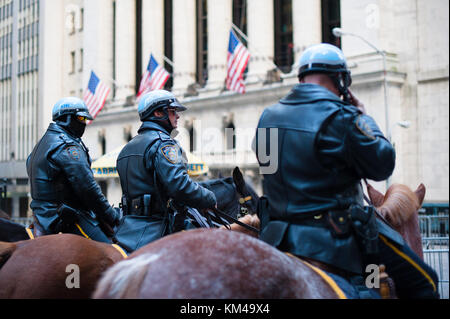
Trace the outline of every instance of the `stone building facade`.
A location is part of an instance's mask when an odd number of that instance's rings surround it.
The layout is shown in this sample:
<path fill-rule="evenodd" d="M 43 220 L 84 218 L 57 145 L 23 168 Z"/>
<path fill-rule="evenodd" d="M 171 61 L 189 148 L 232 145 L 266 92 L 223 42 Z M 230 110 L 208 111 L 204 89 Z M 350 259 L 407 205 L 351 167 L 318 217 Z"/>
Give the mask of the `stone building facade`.
<path fill-rule="evenodd" d="M 302 51 L 309 45 L 321 42 L 330 42 L 340 46 L 348 58 L 353 77 L 352 90 L 365 104 L 369 114 L 375 118 L 383 131 L 390 134 L 397 151 L 397 166 L 390 181 L 406 184 L 415 189 L 420 182 L 427 187 L 426 202 L 449 203 L 448 176 L 449 151 L 448 128 L 449 99 L 448 90 L 448 0 L 220 0 L 43 0 L 29 1 L 23 0 L 25 4 L 37 2 L 39 7 L 39 64 L 37 71 L 38 100 L 30 104 L 36 108 L 37 115 L 29 119 L 35 126 L 35 134 L 26 139 L 29 146 L 35 143 L 49 124 L 53 103 L 62 96 L 73 95 L 81 97 L 92 69 L 112 90 L 104 107 L 83 137 L 94 160 L 122 145 L 135 135 L 140 125 L 135 97 L 143 71 L 146 67 L 151 53 L 173 75 L 166 85 L 190 109 L 181 114 L 179 139 L 183 147 L 201 158 L 210 168 L 209 177 L 226 176 L 238 165 L 261 193 L 261 178 L 251 144 L 257 121 L 264 108 L 277 102 L 297 81 L 297 61 Z M 26 181 L 25 154 L 31 150 L 28 145 L 21 158 L 11 158 L 7 148 L 22 142 L 11 142 L 10 132 L 18 131 L 3 120 L 6 109 L 2 109 L 0 135 L 1 142 L 0 177 L 8 178 L 13 212 L 18 215 L 18 196 L 22 197 L 27 185 L 18 185 L 17 181 Z M 251 57 L 245 76 L 246 94 L 237 94 L 224 89 L 229 31 L 233 25 L 236 33 L 249 50 Z M 117 177 L 98 180 L 111 203 L 117 205 L 122 194 Z M 14 28 L 14 19 L 3 19 L 0 11 L 0 36 Z M 5 81 L 1 79 L 0 86 L 3 91 L 18 95 Z M 332 32 L 333 27 L 339 27 L 347 34 L 337 39 Z M 1 11 L 11 3 L 20 4 L 17 0 L 0 0 Z M 375 183 L 375 187 L 383 191 L 387 183 Z M 17 112 L 15 116 L 15 127 L 22 120 Z"/>

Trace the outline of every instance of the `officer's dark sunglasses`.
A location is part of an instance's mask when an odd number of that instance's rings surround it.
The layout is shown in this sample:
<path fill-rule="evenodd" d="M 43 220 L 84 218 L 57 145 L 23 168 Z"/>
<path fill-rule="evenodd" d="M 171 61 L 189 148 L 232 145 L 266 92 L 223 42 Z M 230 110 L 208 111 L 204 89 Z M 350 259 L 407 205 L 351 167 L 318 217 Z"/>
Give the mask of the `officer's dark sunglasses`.
<path fill-rule="evenodd" d="M 88 120 L 87 117 L 83 116 L 76 116 L 77 121 L 78 121 L 85 124 L 87 121 Z"/>

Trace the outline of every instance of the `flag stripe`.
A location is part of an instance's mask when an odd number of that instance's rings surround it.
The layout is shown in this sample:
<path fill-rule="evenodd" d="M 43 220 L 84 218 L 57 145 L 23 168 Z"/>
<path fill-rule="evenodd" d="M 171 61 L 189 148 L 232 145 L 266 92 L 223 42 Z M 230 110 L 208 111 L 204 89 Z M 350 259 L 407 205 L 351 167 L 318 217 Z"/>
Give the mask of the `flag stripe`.
<path fill-rule="evenodd" d="M 96 117 L 103 107 L 107 98 L 107 97 L 111 90 L 101 81 L 99 79 L 93 71 L 91 71 L 90 79 L 87 87 L 83 95 L 83 99 L 87 106 L 90 113 L 95 120 L 95 116 Z M 90 123 L 91 121 L 87 122 Z"/>
<path fill-rule="evenodd" d="M 169 79 L 170 75 L 165 68 L 159 65 L 155 59 L 152 54 L 151 54 L 149 63 L 143 75 L 141 80 L 140 85 L 138 92 L 137 97 L 141 96 L 141 95 L 153 90 L 162 89 L 167 81 Z"/>
<path fill-rule="evenodd" d="M 249 52 L 246 48 L 238 39 L 234 34 L 232 30 L 230 30 L 230 36 L 228 49 L 227 64 L 227 73 L 226 86 L 228 90 L 234 91 L 240 93 L 245 93 L 245 86 L 243 78 L 243 74 L 247 66 L 250 56 Z"/>

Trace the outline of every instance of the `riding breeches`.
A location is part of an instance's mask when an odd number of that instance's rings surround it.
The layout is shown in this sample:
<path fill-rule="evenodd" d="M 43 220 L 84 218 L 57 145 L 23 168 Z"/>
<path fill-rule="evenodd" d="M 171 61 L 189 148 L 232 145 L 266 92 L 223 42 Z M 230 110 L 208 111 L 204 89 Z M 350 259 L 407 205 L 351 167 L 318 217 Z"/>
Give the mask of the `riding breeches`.
<path fill-rule="evenodd" d="M 387 274 L 392 278 L 395 284 L 396 293 L 398 298 L 413 298 L 418 299 L 431 298 L 435 299 L 439 298 L 438 285 L 438 277 L 435 271 L 429 266 L 419 257 L 405 244 L 401 246 L 391 241 L 387 238 L 380 234 L 379 249 L 380 263 L 385 265 Z"/>

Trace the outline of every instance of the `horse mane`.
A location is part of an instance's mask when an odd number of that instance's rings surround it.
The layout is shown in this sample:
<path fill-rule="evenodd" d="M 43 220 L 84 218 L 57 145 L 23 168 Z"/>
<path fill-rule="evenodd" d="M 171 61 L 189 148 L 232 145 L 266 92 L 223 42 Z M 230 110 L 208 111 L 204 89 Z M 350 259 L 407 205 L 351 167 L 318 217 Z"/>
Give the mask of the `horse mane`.
<path fill-rule="evenodd" d="M 92 298 L 97 299 L 109 298 L 116 299 L 123 299 L 134 298 L 139 295 L 140 288 L 144 278 L 146 275 L 150 263 L 159 258 L 159 255 L 145 255 L 145 254 L 132 259 L 123 260 L 122 262 L 117 263 L 108 269 L 99 281 L 95 292 Z"/>
<path fill-rule="evenodd" d="M 392 184 L 387 191 L 382 204 L 378 209 L 383 216 L 396 227 L 403 225 L 408 221 L 415 215 L 422 204 L 418 197 L 416 193 L 411 190 L 408 186 L 400 184 Z"/>

